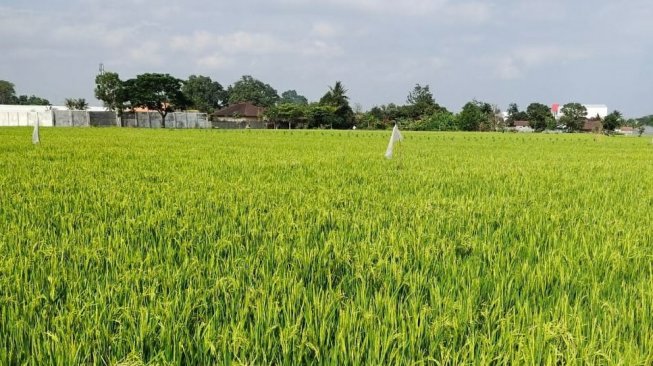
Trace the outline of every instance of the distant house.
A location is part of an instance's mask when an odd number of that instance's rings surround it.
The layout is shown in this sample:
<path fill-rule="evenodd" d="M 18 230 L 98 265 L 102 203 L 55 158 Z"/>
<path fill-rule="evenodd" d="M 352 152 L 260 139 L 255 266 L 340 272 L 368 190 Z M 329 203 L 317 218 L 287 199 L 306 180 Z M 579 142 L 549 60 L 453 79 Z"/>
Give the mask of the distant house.
<path fill-rule="evenodd" d="M 635 133 L 635 129 L 633 127 L 627 126 L 623 126 L 615 131 L 624 135 L 632 135 Z"/>
<path fill-rule="evenodd" d="M 534 129 L 530 127 L 530 125 L 529 121 L 523 120 L 517 120 L 519 121 L 514 121 L 514 130 L 518 132 L 532 132 L 535 130 Z"/>
<path fill-rule="evenodd" d="M 584 132 L 601 132 L 603 129 L 602 121 L 600 120 L 590 119 L 585 121 L 581 129 Z"/>
<path fill-rule="evenodd" d="M 250 102 L 243 102 L 241 103 L 234 104 L 216 111 L 212 115 L 213 126 L 217 128 L 266 128 L 267 126 L 264 120 L 264 116 L 265 108 L 256 106 Z"/>

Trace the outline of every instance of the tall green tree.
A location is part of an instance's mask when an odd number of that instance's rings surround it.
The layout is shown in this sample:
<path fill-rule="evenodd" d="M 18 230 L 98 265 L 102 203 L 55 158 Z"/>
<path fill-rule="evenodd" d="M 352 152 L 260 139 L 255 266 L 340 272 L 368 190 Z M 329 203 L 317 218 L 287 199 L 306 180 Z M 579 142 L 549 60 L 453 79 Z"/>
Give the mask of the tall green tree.
<path fill-rule="evenodd" d="M 340 81 L 336 81 L 333 87 L 329 87 L 329 89 L 320 100 L 319 105 L 330 106 L 335 107 L 335 112 L 336 118 L 333 120 L 332 127 L 338 129 L 348 129 L 354 126 L 355 118 L 353 111 L 349 104 L 349 97 L 346 95 L 347 91 Z"/>
<path fill-rule="evenodd" d="M 119 76 L 118 73 L 112 72 L 105 72 L 96 76 L 95 81 L 96 85 L 95 90 L 95 97 L 99 100 L 103 102 L 103 104 L 108 110 L 122 112 L 125 97 L 124 89 L 124 85 Z"/>
<path fill-rule="evenodd" d="M 457 123 L 460 129 L 466 131 L 475 131 L 479 130 L 480 125 L 484 119 L 483 113 L 480 107 L 479 102 L 476 101 L 472 101 L 465 104 L 460 112 L 457 117 Z"/>
<path fill-rule="evenodd" d="M 539 132 L 540 132 L 548 128 L 555 128 L 555 119 L 549 107 L 543 104 L 539 103 L 531 103 L 527 108 L 526 113 L 527 111 L 530 127 Z"/>
<path fill-rule="evenodd" d="M 180 109 L 186 108 L 189 104 L 189 102 L 181 90 L 182 85 L 182 81 L 168 74 L 146 73 L 124 82 L 125 99 L 133 107 L 142 107 L 151 110 L 155 110 L 162 116 L 162 127 L 165 128 L 165 119 L 168 113 Z"/>
<path fill-rule="evenodd" d="M 404 117 L 416 119 L 423 118 L 433 113 L 446 111 L 447 110 L 436 103 L 433 94 L 430 90 L 430 85 L 421 86 L 420 84 L 416 84 L 412 91 L 408 95 L 406 100 L 408 105 L 404 107 Z"/>
<path fill-rule="evenodd" d="M 228 102 L 228 96 L 227 92 L 219 82 L 213 81 L 210 77 L 198 75 L 192 75 L 183 83 L 182 91 L 191 103 L 191 107 L 205 113 L 212 113 L 213 111 L 222 107 Z"/>
<path fill-rule="evenodd" d="M 0 80 L 0 104 L 14 104 L 16 97 L 15 93 L 14 84 L 8 81 Z"/>
<path fill-rule="evenodd" d="M 587 115 L 587 111 L 586 107 L 579 103 L 566 103 L 561 109 L 562 117 L 560 117 L 560 123 L 565 124 L 567 131 L 579 131 L 583 126 L 586 120 Z"/>
<path fill-rule="evenodd" d="M 347 91 L 344 87 L 341 81 L 336 81 L 333 87 L 329 87 L 329 89 L 320 100 L 320 104 L 325 105 L 339 106 L 342 105 L 349 105 L 349 99 L 347 95 L 346 96 Z"/>
<path fill-rule="evenodd" d="M 323 128 L 332 127 L 338 124 L 341 117 L 337 115 L 338 108 L 334 106 L 330 105 L 326 105 L 317 103 L 311 103 L 306 107 L 305 111 L 305 115 L 309 128 Z"/>
<path fill-rule="evenodd" d="M 268 120 L 275 124 L 275 128 L 280 125 L 287 125 L 289 129 L 293 126 L 306 121 L 306 114 L 307 106 L 295 103 L 279 103 L 266 109 L 264 113 Z"/>
<path fill-rule="evenodd" d="M 495 104 L 484 103 L 484 109 L 486 120 L 483 130 L 492 131 L 503 131 L 506 126 L 505 122 L 502 117 L 500 108 Z"/>
<path fill-rule="evenodd" d="M 508 108 L 506 111 L 509 117 L 514 115 L 518 113 L 519 112 L 519 108 L 517 104 L 515 103 L 510 103 Z M 514 123 L 514 120 L 513 121 Z"/>
<path fill-rule="evenodd" d="M 418 82 L 407 97 L 407 103 L 414 105 L 422 105 L 431 106 L 435 104 L 435 101 L 429 85 L 421 86 Z"/>
<path fill-rule="evenodd" d="M 307 98 L 302 95 L 298 94 L 295 90 L 286 90 L 288 91 L 284 91 L 281 95 L 281 99 L 279 101 L 280 104 L 284 103 L 287 104 L 294 104 L 305 105 L 309 104 Z"/>
<path fill-rule="evenodd" d="M 251 102 L 256 105 L 262 107 L 269 107 L 277 103 L 279 97 L 276 90 L 271 86 L 249 75 L 245 75 L 227 89 L 229 103 L 232 104 L 242 102 Z"/>
<path fill-rule="evenodd" d="M 603 126 L 603 129 L 609 133 L 613 132 L 616 129 L 624 124 L 624 119 L 621 113 L 617 109 L 609 114 L 604 118 L 602 122 Z"/>
<path fill-rule="evenodd" d="M 457 123 L 460 129 L 466 131 L 484 131 L 495 130 L 499 123 L 496 113 L 496 108 L 489 103 L 473 100 L 464 105 L 462 110 L 457 117 Z"/>

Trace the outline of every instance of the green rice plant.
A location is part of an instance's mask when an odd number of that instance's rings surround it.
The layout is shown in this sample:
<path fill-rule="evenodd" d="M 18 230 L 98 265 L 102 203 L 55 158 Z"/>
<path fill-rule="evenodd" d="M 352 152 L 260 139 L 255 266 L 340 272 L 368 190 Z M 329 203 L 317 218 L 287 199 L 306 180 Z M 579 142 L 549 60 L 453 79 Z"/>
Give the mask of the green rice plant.
<path fill-rule="evenodd" d="M 653 363 L 653 230 L 650 226 L 653 195 L 652 145 L 645 139 L 621 137 L 598 139 L 585 134 L 545 135 L 406 132 L 398 153 L 392 161 L 383 158 L 389 132 L 341 131 L 170 130 L 43 128 L 39 147 L 31 144 L 29 128 L 2 128 L 0 136 L 0 365 L 92 364 L 96 365 L 277 364 L 443 364 L 613 364 L 646 365 Z"/>

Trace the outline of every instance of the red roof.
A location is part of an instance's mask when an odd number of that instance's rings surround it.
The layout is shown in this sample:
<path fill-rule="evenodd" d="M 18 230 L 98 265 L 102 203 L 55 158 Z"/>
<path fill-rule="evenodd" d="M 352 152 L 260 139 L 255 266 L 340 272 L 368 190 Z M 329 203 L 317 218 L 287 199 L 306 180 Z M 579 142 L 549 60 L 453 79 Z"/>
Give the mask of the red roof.
<path fill-rule="evenodd" d="M 233 104 L 229 106 L 214 112 L 213 116 L 222 117 L 232 117 L 236 116 L 241 117 L 262 117 L 265 108 L 256 106 L 250 102 L 244 102 L 242 103 Z"/>
<path fill-rule="evenodd" d="M 529 121 L 521 120 L 517 121 L 514 121 L 514 126 L 517 127 L 528 127 L 530 126 Z"/>

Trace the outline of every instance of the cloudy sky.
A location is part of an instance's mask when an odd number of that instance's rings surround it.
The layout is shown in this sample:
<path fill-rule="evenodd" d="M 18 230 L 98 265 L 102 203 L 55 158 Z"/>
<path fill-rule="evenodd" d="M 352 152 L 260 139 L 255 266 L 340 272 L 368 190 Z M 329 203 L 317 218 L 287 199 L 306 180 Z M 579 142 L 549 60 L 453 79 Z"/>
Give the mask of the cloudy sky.
<path fill-rule="evenodd" d="M 513 101 L 523 109 L 533 101 L 547 104 L 574 101 L 591 104 L 606 104 L 632 118 L 653 113 L 653 2 L 649 0 L 338 0 L 241 0 L 237 1 L 195 0 L 179 1 L 153 0 L 0 0 L 0 79 L 14 82 L 18 94 L 36 94 L 60 105 L 66 97 L 84 97 L 93 102 L 94 78 L 100 64 L 126 79 L 145 72 L 166 72 L 183 79 L 194 73 L 209 76 L 226 87 L 247 73 L 271 85 L 280 93 L 291 88 L 315 101 L 337 80 L 343 81 L 352 102 L 365 108 L 390 102 L 402 104 L 415 84 L 429 85 L 439 103 L 456 112 L 466 101 L 476 99 L 493 103 L 504 109 Z"/>

